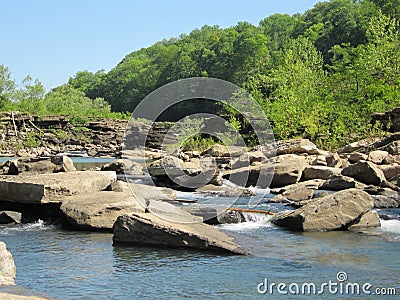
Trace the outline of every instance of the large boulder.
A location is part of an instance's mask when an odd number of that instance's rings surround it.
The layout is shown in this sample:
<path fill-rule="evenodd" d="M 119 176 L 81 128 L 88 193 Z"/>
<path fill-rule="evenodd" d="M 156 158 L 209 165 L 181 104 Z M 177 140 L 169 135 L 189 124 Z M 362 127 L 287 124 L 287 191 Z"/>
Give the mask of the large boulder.
<path fill-rule="evenodd" d="M 292 184 L 296 183 L 300 180 L 303 171 L 306 166 L 305 157 L 292 154 L 287 154 L 285 155 L 281 155 L 276 157 L 275 168 L 271 184 L 271 188 L 281 187 Z"/>
<path fill-rule="evenodd" d="M 377 165 L 371 162 L 367 161 L 360 161 L 342 170 L 342 175 L 351 177 L 366 184 L 370 184 L 378 186 L 382 184 L 386 179 L 383 172 L 379 169 Z"/>
<path fill-rule="evenodd" d="M 354 178 L 349 177 L 341 175 L 333 175 L 325 182 L 318 188 L 322 190 L 338 191 L 352 188 L 363 189 L 367 186 L 366 185 L 356 181 Z"/>
<path fill-rule="evenodd" d="M 9 202 L 31 204 L 57 203 L 61 203 L 66 197 L 78 194 L 88 194 L 98 192 L 107 188 L 112 182 L 116 181 L 116 173 L 110 171 L 106 172 L 94 171 L 78 171 L 76 172 L 30 175 L 8 176 L 0 179 L 0 200 Z"/>
<path fill-rule="evenodd" d="M 61 216 L 65 223 L 64 224 L 67 228 L 81 230 L 111 230 L 118 216 L 129 213 L 143 211 L 140 205 L 131 193 L 121 193 L 106 191 L 82 195 L 78 195 L 69 197 L 63 202 L 60 209 L 62 214 Z"/>
<path fill-rule="evenodd" d="M 0 242 L 0 286 L 3 285 L 12 285 L 16 284 L 14 282 L 16 274 L 16 269 L 13 258 L 10 252 L 7 250 L 6 245 L 4 242 Z"/>
<path fill-rule="evenodd" d="M 350 189 L 332 194 L 311 202 L 296 210 L 276 217 L 272 222 L 276 225 L 298 231 L 320 231 L 341 230 L 345 230 L 351 225 L 361 218 L 361 216 L 373 208 L 373 200 L 366 192 L 355 189 Z"/>
<path fill-rule="evenodd" d="M 189 248 L 202 250 L 215 251 L 223 253 L 236 254 L 245 254 L 243 250 L 235 243 L 233 239 L 213 226 L 202 223 L 194 222 L 191 217 L 183 216 L 177 219 L 173 215 L 171 221 L 165 218 L 161 218 L 152 213 L 135 213 L 121 216 L 119 216 L 113 227 L 114 233 L 113 241 L 114 245 L 124 245 L 147 246 L 170 248 Z"/>
<path fill-rule="evenodd" d="M 342 169 L 338 168 L 333 168 L 325 166 L 308 166 L 310 167 L 306 167 L 303 171 L 303 179 L 305 180 L 320 179 L 324 179 L 326 180 L 333 175 L 337 175 L 341 173 Z"/>

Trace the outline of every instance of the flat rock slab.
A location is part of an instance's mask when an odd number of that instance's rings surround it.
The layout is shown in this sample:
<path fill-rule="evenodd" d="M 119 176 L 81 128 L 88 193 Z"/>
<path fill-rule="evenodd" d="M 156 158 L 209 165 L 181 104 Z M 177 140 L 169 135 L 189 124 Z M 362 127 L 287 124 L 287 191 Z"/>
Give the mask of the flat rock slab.
<path fill-rule="evenodd" d="M 115 172 L 83 171 L 48 174 L 30 175 L 8 176 L 0 179 L 0 201 L 5 201 L 18 203 L 31 204 L 60 203 L 67 197 L 79 194 L 86 194 L 98 192 L 104 190 L 113 182 L 117 180 Z"/>
<path fill-rule="evenodd" d="M 123 192 L 103 191 L 95 193 L 83 195 L 77 195 L 69 197 L 62 203 L 61 208 L 62 217 L 68 228 L 82 230 L 111 230 L 117 218 L 121 215 L 133 212 L 138 212 L 143 209 L 130 192 Z"/>
<path fill-rule="evenodd" d="M 114 226 L 114 235 L 113 239 L 114 245 L 126 245 L 149 246 L 173 248 L 188 248 L 213 251 L 231 254 L 247 254 L 234 241 L 232 237 L 230 237 L 213 226 L 201 223 L 184 223 L 168 221 L 151 213 L 134 213 L 134 214 L 119 216 Z"/>

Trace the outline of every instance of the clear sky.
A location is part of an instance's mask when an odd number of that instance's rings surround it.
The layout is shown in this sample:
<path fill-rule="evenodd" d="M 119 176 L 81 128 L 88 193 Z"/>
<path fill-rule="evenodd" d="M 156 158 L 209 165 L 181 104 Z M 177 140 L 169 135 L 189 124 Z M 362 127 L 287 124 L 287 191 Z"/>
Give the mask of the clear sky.
<path fill-rule="evenodd" d="M 233 26 L 240 21 L 247 21 L 256 25 L 262 19 L 274 13 L 302 13 L 311 8 L 319 1 L 313 0 L 249 0 L 243 1 L 225 0 L 84 0 L 0 0 L 0 63 L 10 68 L 13 78 L 19 84 L 26 75 L 39 79 L 48 90 L 64 83 L 78 71 L 88 70 L 94 72 L 101 69 L 108 71 L 121 61 L 125 55 L 135 50 L 149 46 L 165 38 L 177 37 L 182 33 L 187 33 L 204 25 L 219 25 L 223 27 Z"/>

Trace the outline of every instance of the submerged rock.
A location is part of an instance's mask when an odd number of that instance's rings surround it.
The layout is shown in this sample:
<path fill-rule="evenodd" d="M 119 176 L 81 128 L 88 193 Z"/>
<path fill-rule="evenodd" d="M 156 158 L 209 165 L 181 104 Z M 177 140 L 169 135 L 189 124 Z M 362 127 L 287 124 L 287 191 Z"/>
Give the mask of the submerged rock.
<path fill-rule="evenodd" d="M 345 230 L 356 221 L 364 214 L 373 208 L 374 203 L 370 195 L 363 191 L 356 189 L 347 189 L 310 202 L 304 206 L 292 212 L 286 213 L 275 218 L 272 222 L 276 225 L 298 231 L 318 231 L 341 230 Z"/>
<path fill-rule="evenodd" d="M 6 245 L 4 242 L 0 242 L 0 286 L 3 285 L 15 285 L 14 281 L 16 276 L 16 268 L 14 262 L 14 260 L 11 253 L 7 250 Z"/>
<path fill-rule="evenodd" d="M 174 248 L 186 248 L 213 251 L 230 254 L 245 254 L 245 252 L 235 243 L 233 239 L 216 228 L 203 223 L 194 223 L 187 219 L 183 216 L 179 221 L 173 222 L 157 216 L 151 213 L 134 213 L 134 214 L 119 216 L 113 228 L 114 232 L 113 241 L 114 245 L 125 245 L 148 246 Z"/>

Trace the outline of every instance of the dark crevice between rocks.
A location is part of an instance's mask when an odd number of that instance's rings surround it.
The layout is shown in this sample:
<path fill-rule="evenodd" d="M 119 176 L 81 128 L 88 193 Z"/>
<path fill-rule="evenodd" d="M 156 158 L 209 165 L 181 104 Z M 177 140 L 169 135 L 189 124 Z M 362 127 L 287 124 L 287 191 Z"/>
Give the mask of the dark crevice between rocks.
<path fill-rule="evenodd" d="M 60 219 L 60 209 L 61 203 L 35 204 L 28 204 L 16 203 L 4 201 L 0 201 L 0 211 L 13 211 L 22 213 L 22 218 L 21 222 L 24 224 L 26 223 L 30 223 L 38 221 L 39 219 L 45 221 L 58 222 Z"/>

